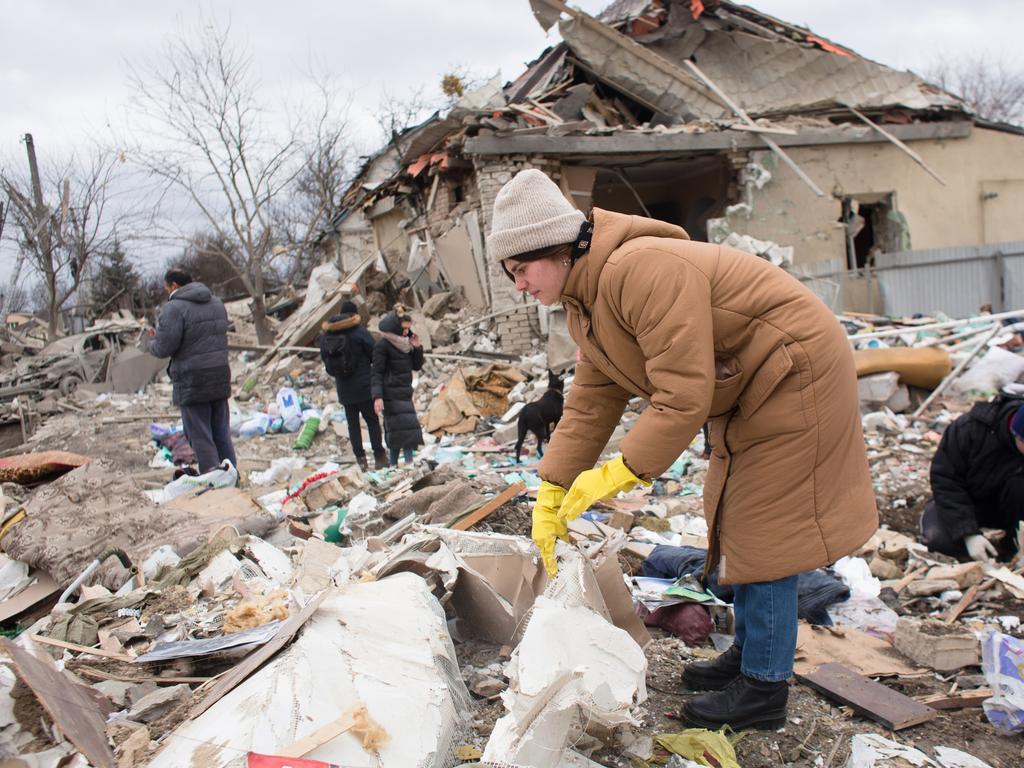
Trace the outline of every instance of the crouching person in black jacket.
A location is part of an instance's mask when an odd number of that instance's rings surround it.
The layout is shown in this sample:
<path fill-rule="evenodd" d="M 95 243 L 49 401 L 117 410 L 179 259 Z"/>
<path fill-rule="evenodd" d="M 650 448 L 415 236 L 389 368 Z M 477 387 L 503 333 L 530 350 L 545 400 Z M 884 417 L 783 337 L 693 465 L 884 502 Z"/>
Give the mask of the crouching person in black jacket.
<path fill-rule="evenodd" d="M 374 348 L 373 355 L 371 385 L 375 413 L 384 413 L 384 428 L 391 466 L 397 466 L 399 455 L 404 455 L 406 464 L 411 464 L 415 448 L 424 442 L 413 402 L 413 372 L 422 369 L 424 354 L 419 338 L 411 331 L 412 320 L 402 305 L 397 305 L 394 310 L 383 317 L 379 324 L 381 335 Z"/>
<path fill-rule="evenodd" d="M 339 313 L 321 325 L 320 354 L 328 374 L 334 378 L 338 400 L 345 410 L 350 441 L 357 463 L 363 471 L 369 470 L 362 439 L 360 416 L 366 423 L 375 461 L 375 469 L 382 469 L 389 463 L 383 446 L 381 429 L 378 417 L 374 411 L 371 393 L 371 367 L 375 340 L 362 324 L 356 305 L 352 302 L 344 302 Z"/>
<path fill-rule="evenodd" d="M 979 402 L 946 429 L 932 462 L 930 475 L 933 498 L 926 504 L 921 521 L 922 542 L 931 550 L 962 558 L 977 560 L 1008 559 L 1019 547 L 1018 528 L 1024 515 L 1024 399 L 1000 395 L 991 402 Z M 996 545 L 981 535 L 981 527 L 1005 530 L 1006 534 Z"/>
<path fill-rule="evenodd" d="M 225 459 L 237 466 L 231 435 L 228 399 L 231 394 L 231 375 L 228 358 L 227 315 L 222 302 L 202 283 L 194 282 L 186 272 L 171 269 L 165 274 L 165 289 L 169 298 L 160 311 L 155 333 L 148 343 L 148 351 L 157 358 L 170 358 L 168 372 L 173 385 L 173 403 L 180 407 L 184 432 L 196 455 L 201 474 L 217 468 Z"/>

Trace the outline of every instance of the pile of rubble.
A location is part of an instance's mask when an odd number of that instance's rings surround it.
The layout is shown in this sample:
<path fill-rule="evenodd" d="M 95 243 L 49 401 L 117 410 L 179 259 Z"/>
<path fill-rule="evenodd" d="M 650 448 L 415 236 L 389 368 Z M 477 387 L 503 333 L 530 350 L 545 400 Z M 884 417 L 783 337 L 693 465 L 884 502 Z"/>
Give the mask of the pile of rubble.
<path fill-rule="evenodd" d="M 5 628 L 0 669 L 0 753 L 36 765 L 320 765 L 695 765 L 708 753 L 721 765 L 886 765 L 897 756 L 919 765 L 1011 765 L 1020 748 L 1004 736 L 1024 728 L 1023 684 L 1008 661 L 1023 653 L 1019 606 L 1024 584 L 1019 565 L 958 564 L 916 544 L 917 517 L 928 493 L 927 466 L 944 429 L 986 387 L 1008 383 L 1008 364 L 980 377 L 990 359 L 1017 358 L 1014 341 L 995 318 L 934 324 L 844 316 L 862 371 L 862 419 L 884 527 L 854 556 L 801 578 L 801 628 L 787 729 L 730 738 L 680 725 L 663 714 L 679 708 L 681 664 L 713 655 L 733 642 L 729 588 L 698 583 L 708 540 L 701 499 L 707 465 L 701 434 L 654 484 L 598 504 L 569 526 L 572 545 L 559 543 L 560 575 L 549 580 L 529 539 L 531 498 L 539 484 L 533 442 L 522 462 L 513 455 L 519 409 L 549 386 L 544 352 L 511 359 L 496 351 L 494 321 L 444 295 L 417 314 L 417 330 L 430 348 L 414 397 L 428 440 L 414 466 L 363 472 L 356 466 L 332 385 L 306 335 L 344 292 L 336 278 L 314 303 L 281 322 L 278 347 L 237 353 L 232 421 L 240 466 L 171 480 L 171 471 L 190 460 L 164 382 L 135 394 L 96 394 L 81 386 L 0 468 L 4 503 L 0 535 L 0 623 Z M 635 400 L 606 448 L 609 457 L 645 406 Z M 902 728 L 913 728 L 918 752 L 890 739 Z M 945 355 L 939 365 L 912 357 L 921 349 Z M 946 383 L 918 417 L 908 413 Z"/>

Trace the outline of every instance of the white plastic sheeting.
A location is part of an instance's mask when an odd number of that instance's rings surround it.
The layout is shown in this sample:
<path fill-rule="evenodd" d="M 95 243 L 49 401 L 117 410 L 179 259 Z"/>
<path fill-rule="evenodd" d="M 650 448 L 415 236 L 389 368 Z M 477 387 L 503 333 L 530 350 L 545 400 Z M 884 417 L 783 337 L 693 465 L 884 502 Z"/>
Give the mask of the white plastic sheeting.
<path fill-rule="evenodd" d="M 510 684 L 502 698 L 508 713 L 498 720 L 483 754 L 483 763 L 536 768 L 556 768 L 567 755 L 574 736 L 591 723 L 611 727 L 636 723 L 630 708 L 646 699 L 645 679 L 647 666 L 644 652 L 634 639 L 587 605 L 579 553 L 564 549 L 558 577 L 536 601 L 525 632 L 506 669 Z"/>
<path fill-rule="evenodd" d="M 420 577 L 405 572 L 376 582 L 347 584 L 328 597 L 291 646 L 195 720 L 182 725 L 168 739 L 168 745 L 151 763 L 152 768 L 174 768 L 185 765 L 202 765 L 206 768 L 244 767 L 247 750 L 271 755 L 323 726 L 360 702 L 366 705 L 370 718 L 381 725 L 391 737 L 377 752 L 367 753 L 356 735 L 344 732 L 304 757 L 357 768 L 441 768 L 453 763 L 452 750 L 464 732 L 470 708 L 469 695 L 459 675 L 454 649 L 445 624 L 443 611 Z"/>

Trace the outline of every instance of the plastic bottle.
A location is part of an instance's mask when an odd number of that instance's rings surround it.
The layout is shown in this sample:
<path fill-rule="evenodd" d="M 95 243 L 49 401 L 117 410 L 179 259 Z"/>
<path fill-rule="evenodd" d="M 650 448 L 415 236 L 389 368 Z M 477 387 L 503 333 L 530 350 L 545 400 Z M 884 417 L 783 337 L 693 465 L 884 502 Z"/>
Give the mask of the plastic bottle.
<path fill-rule="evenodd" d="M 296 432 L 302 427 L 302 412 L 298 396 L 294 389 L 286 387 L 280 389 L 277 394 L 276 400 L 280 410 L 280 414 L 284 421 L 284 430 L 288 432 Z"/>
<path fill-rule="evenodd" d="M 315 415 L 307 419 L 304 423 L 301 431 L 293 446 L 295 450 L 304 450 L 310 447 L 317 432 L 320 422 L 319 416 Z"/>
<path fill-rule="evenodd" d="M 244 438 L 250 438 L 267 433 L 271 423 L 270 417 L 266 414 L 262 413 L 258 413 L 241 425 L 239 432 L 240 436 Z"/>

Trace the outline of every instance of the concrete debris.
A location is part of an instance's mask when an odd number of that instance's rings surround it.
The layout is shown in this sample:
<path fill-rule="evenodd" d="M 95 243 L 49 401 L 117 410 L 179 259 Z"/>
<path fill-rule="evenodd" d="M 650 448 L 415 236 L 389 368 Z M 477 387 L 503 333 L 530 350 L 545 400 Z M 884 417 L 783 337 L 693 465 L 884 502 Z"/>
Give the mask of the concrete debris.
<path fill-rule="evenodd" d="M 552 370 L 570 387 L 577 354 L 562 313 L 505 296 L 491 279 L 473 206 L 450 200 L 452 214 L 424 222 L 397 209 L 379 213 L 418 237 L 423 278 L 402 283 L 409 251 L 318 268 L 305 291 L 296 291 L 273 350 L 237 342 L 230 417 L 239 463 L 208 478 L 190 473 L 195 459 L 160 376 L 141 390 L 100 392 L 97 381 L 32 403 L 25 418 L 10 422 L 15 454 L 0 462 L 0 608 L 4 629 L 30 629 L 19 643 L 60 660 L 56 681 L 121 711 L 106 726 L 118 765 L 238 765 L 241 749 L 279 758 L 316 741 L 301 757 L 344 765 L 449 765 L 458 747 L 487 764 L 620 766 L 624 757 L 655 758 L 655 736 L 678 730 L 658 712 L 677 708 L 680 665 L 728 648 L 736 630 L 730 604 L 692 584 L 643 578 L 644 563 L 659 545 L 707 550 L 709 533 L 701 511 L 710 452 L 699 434 L 654 484 L 596 504 L 569 525 L 558 579 L 550 581 L 529 538 L 539 456 L 531 436 L 519 464 L 513 455 L 521 408 L 544 394 Z M 839 316 L 857 356 L 865 441 L 883 525 L 857 555 L 834 565 L 844 593 L 822 616 L 832 627 L 800 626 L 797 668 L 803 674 L 835 660 L 861 675 L 892 677 L 904 692 L 940 710 L 935 722 L 914 726 L 938 765 L 942 723 L 985 730 L 977 754 L 992 761 L 993 728 L 976 720 L 985 680 L 951 679 L 952 672 L 977 670 L 979 637 L 993 630 L 1020 638 L 1020 563 L 959 563 L 918 543 L 920 515 L 930 495 L 929 464 L 945 430 L 971 404 L 949 382 L 1001 357 L 996 377 L 966 379 L 973 394 L 1004 380 L 1018 354 L 1011 337 L 953 375 L 979 322 L 850 315 Z M 427 433 L 413 463 L 400 469 L 358 460 L 345 411 L 313 345 L 319 324 L 352 297 L 368 327 L 399 298 L 415 308 L 414 329 L 432 345 L 414 383 L 413 405 Z M 486 93 L 487 114 L 464 113 L 495 131 L 556 128 L 597 118 L 628 133 L 628 102 L 569 82 L 563 105 L 554 97 L 502 100 Z M 798 743 L 820 756 L 867 725 L 825 708 L 821 697 L 799 682 L 790 689 L 796 712 L 783 734 L 748 735 L 735 746 L 741 764 L 776 764 L 780 747 L 786 762 L 800 765 Z M 18 718 L 26 701 L 19 676 L 0 664 L 0 733 L 0 756 L 25 753 L 42 764 L 82 751 L 46 713 Z M 445 193 L 448 154 L 414 133 L 402 183 L 426 154 L 412 187 L 438 179 L 435 205 Z M 781 264 L 791 259 L 786 249 L 732 227 L 721 237 Z M 779 177 L 764 157 L 745 172 L 751 194 L 770 189 Z M 631 401 L 603 453 L 609 459 L 647 405 Z M 596 179 L 563 169 L 560 182 L 574 200 L 587 201 Z M 110 557 L 54 610 L 50 603 L 96 559 L 114 548 L 126 558 Z M 352 216 L 375 215 L 390 181 L 352 207 Z M 96 722 L 74 737 L 100 755 Z M 294 448 L 296 431 L 318 420 L 308 448 Z M 652 607 L 686 618 L 686 627 L 647 616 Z M 365 707 L 367 728 L 345 725 L 357 707 Z M 364 747 L 371 720 L 388 739 Z M 754 210 L 749 206 L 725 217 L 733 224 Z M 564 49 L 549 82 L 558 88 Z"/>
<path fill-rule="evenodd" d="M 143 723 L 150 723 L 165 716 L 175 709 L 189 702 L 192 697 L 191 687 L 186 684 L 179 684 L 168 687 L 160 688 L 145 696 L 132 706 L 127 715 L 127 719 Z"/>

